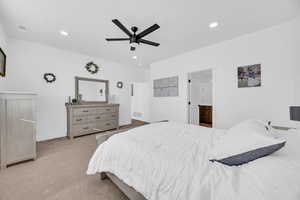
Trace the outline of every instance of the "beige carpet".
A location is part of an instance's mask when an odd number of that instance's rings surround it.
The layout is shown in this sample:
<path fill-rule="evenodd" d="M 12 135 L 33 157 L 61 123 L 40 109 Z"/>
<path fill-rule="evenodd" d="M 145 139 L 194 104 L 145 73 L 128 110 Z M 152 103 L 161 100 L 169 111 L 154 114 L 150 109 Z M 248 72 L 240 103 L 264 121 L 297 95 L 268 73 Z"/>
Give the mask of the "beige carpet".
<path fill-rule="evenodd" d="M 88 162 L 96 147 L 95 135 L 86 136 L 77 138 L 72 141 L 67 139 L 59 139 L 51 141 L 37 143 L 38 157 L 36 161 L 30 161 L 8 167 L 6 170 L 0 171 L 0 200 L 127 200 L 124 194 L 109 180 L 100 181 L 99 175 L 91 176 L 87 176 L 85 172 L 87 168 Z M 138 123 L 133 125 L 134 126 L 142 125 L 142 123 Z M 133 126 L 128 126 L 125 128 L 132 127 Z"/>

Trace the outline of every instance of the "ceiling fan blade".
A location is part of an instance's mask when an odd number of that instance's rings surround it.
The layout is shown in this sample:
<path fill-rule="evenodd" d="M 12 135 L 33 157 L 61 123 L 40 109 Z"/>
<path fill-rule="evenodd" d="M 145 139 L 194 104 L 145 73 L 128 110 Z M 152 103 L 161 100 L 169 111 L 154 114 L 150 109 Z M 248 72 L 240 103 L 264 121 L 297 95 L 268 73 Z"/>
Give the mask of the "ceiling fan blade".
<path fill-rule="evenodd" d="M 132 37 L 132 33 L 117 19 L 113 19 L 112 22 L 116 25 L 122 30 L 130 37 Z"/>
<path fill-rule="evenodd" d="M 137 35 L 137 38 L 141 38 L 147 35 L 160 28 L 161 27 L 157 24 L 155 24 L 153 25 L 147 29 L 143 31 Z"/>
<path fill-rule="evenodd" d="M 142 39 L 140 39 L 139 42 L 142 43 L 154 46 L 158 46 L 161 44 L 157 43 L 150 41 Z"/>
<path fill-rule="evenodd" d="M 130 38 L 106 38 L 107 41 L 125 41 L 130 40 Z"/>

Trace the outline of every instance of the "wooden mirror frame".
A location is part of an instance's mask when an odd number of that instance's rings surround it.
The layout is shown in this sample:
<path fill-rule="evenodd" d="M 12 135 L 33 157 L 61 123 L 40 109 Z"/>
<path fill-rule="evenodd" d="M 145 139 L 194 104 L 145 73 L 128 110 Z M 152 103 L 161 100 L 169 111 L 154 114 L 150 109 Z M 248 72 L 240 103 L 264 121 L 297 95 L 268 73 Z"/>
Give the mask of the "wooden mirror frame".
<path fill-rule="evenodd" d="M 2 55 L 4 59 L 4 63 L 2 64 L 4 64 L 3 69 L 2 73 L 0 70 L 0 76 L 1 76 L 5 77 L 6 73 L 6 55 L 2 49 L 0 47 L 0 51 L 1 57 Z"/>
<path fill-rule="evenodd" d="M 94 79 L 82 77 L 77 77 L 76 75 L 75 80 L 75 96 L 78 102 L 79 100 L 79 81 L 85 81 L 98 82 L 105 83 L 105 101 L 82 101 L 78 103 L 108 103 L 109 93 L 109 82 L 108 80 Z"/>

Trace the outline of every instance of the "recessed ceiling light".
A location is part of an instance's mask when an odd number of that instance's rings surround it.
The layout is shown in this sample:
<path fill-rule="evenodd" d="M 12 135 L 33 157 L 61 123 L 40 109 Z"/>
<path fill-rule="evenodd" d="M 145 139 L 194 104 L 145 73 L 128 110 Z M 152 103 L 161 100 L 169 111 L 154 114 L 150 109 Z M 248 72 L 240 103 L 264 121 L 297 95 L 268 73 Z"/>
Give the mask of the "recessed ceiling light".
<path fill-rule="evenodd" d="M 60 34 L 64 36 L 69 36 L 69 33 L 67 31 L 62 30 L 61 29 Z"/>
<path fill-rule="evenodd" d="M 215 28 L 219 26 L 219 23 L 217 22 L 213 22 L 209 24 L 210 29 L 211 28 Z"/>
<path fill-rule="evenodd" d="M 20 25 L 19 24 L 18 29 L 22 31 L 27 31 L 27 28 L 25 26 Z"/>
<path fill-rule="evenodd" d="M 137 59 L 137 56 L 136 55 L 131 58 L 136 59 Z"/>

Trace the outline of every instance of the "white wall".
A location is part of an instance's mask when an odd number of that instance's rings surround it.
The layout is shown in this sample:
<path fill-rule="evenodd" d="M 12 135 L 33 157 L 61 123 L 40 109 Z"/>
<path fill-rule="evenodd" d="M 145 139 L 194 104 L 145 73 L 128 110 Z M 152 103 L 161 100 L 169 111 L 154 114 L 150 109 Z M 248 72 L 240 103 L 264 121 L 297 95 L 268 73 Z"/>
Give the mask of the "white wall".
<path fill-rule="evenodd" d="M 6 34 L 4 30 L 3 26 L 0 21 L 0 46 L 2 49 L 6 49 L 7 41 L 6 42 L 7 39 Z"/>
<path fill-rule="evenodd" d="M 300 84 L 300 61 L 299 57 L 300 47 L 300 36 L 299 38 L 300 32 L 300 22 L 297 24 L 295 24 L 293 37 L 294 37 L 296 41 L 295 42 L 296 45 L 293 45 L 295 48 L 294 52 L 293 57 L 298 58 L 294 61 L 297 63 L 294 67 L 295 67 L 294 80 L 295 78 L 295 103 L 293 104 L 300 106 L 300 94 L 299 90 Z"/>
<path fill-rule="evenodd" d="M 138 120 L 149 122 L 150 120 L 150 95 L 151 89 L 150 91 L 150 86 L 149 82 L 135 82 L 137 83 L 133 83 L 134 87 L 134 90 L 132 98 L 132 118 Z"/>
<path fill-rule="evenodd" d="M 145 81 L 145 76 L 144 69 L 140 68 L 123 65 L 113 62 L 106 61 L 99 58 L 93 58 L 83 55 L 58 49 L 52 47 L 30 42 L 15 40 L 12 39 L 8 41 L 9 46 L 7 55 L 8 55 L 7 77 L 4 80 L 5 87 L 4 90 L 33 91 L 38 94 L 38 110 L 37 139 L 42 140 L 65 136 L 66 134 L 66 111 L 64 106 L 68 96 L 74 97 L 75 89 L 74 77 L 78 76 L 101 79 L 106 79 L 110 81 L 110 94 L 116 95 L 116 103 L 120 103 L 120 124 L 122 125 L 131 123 L 131 108 L 130 83 L 134 81 Z M 93 61 L 101 67 L 100 72 L 94 76 L 88 73 L 84 67 L 88 61 Z M 43 78 L 43 74 L 49 72 L 54 73 L 58 80 L 52 84 L 46 83 Z M 119 89 L 115 86 L 117 81 L 124 81 L 124 89 Z"/>
<path fill-rule="evenodd" d="M 3 51 L 7 54 L 7 38 L 4 28 L 1 23 L 1 20 L 0 23 L 0 49 L 1 47 Z M 4 77 L 0 76 L 0 91 L 4 86 L 4 81 L 3 83 Z"/>
<path fill-rule="evenodd" d="M 285 121 L 289 119 L 289 105 L 296 103 L 300 98 L 295 95 L 300 82 L 299 75 L 299 50 L 300 43 L 299 41 L 300 17 L 287 23 L 221 43 L 189 52 L 172 58 L 151 64 L 151 80 L 168 76 L 179 75 L 179 97 L 156 98 L 152 97 L 151 104 L 151 121 L 166 119 L 182 122 L 187 122 L 187 86 L 186 81 L 188 72 L 198 71 L 204 69 L 213 68 L 214 102 L 214 126 L 221 128 L 226 128 L 231 126 L 235 123 L 248 118 L 256 118 L 280 121 Z M 254 88 L 237 88 L 237 66 L 262 63 L 262 87 Z M 296 84 L 296 77 L 298 77 L 298 81 Z M 298 75 L 295 75 L 297 69 Z"/>

